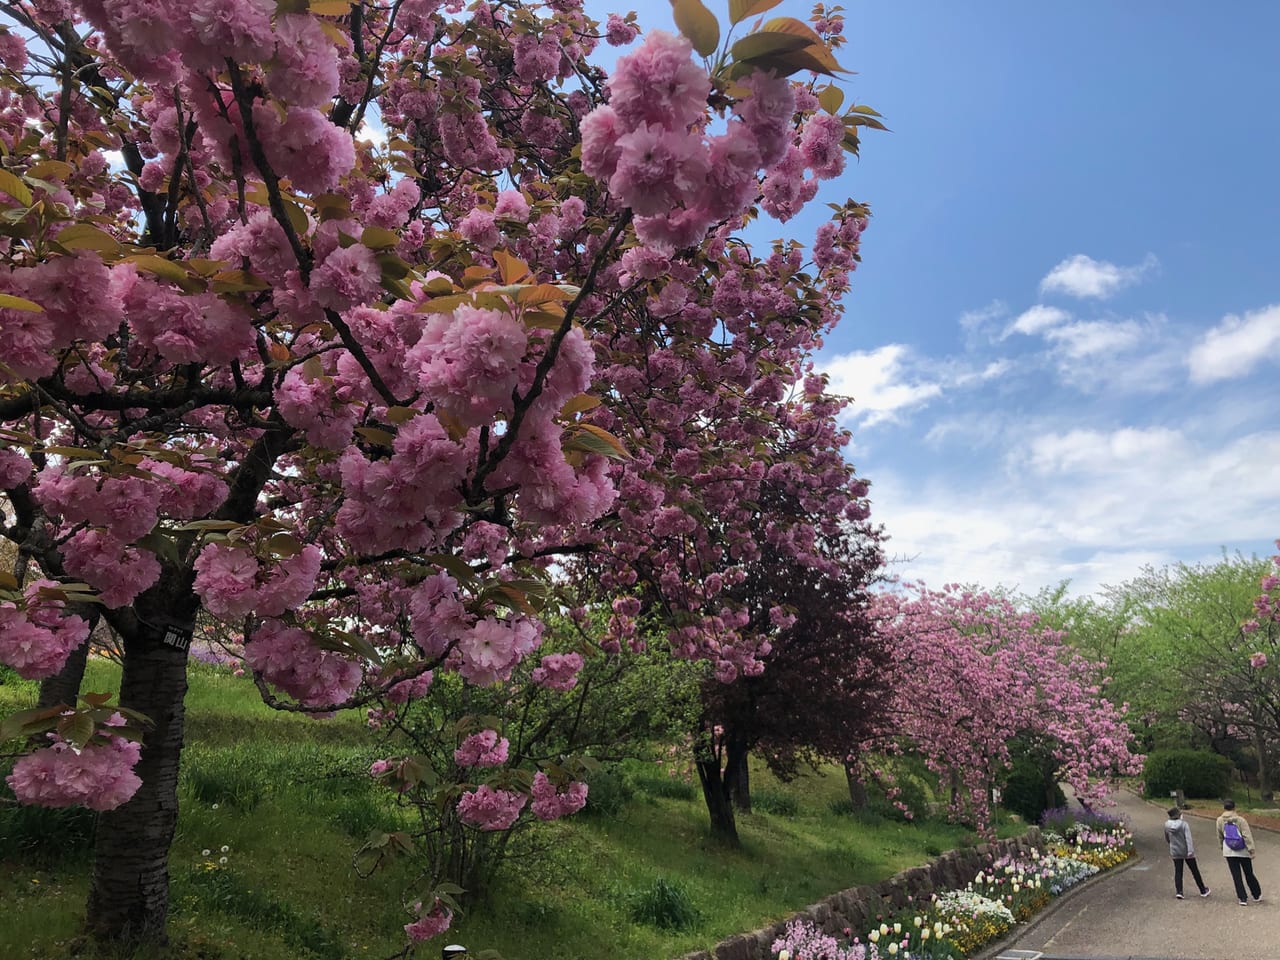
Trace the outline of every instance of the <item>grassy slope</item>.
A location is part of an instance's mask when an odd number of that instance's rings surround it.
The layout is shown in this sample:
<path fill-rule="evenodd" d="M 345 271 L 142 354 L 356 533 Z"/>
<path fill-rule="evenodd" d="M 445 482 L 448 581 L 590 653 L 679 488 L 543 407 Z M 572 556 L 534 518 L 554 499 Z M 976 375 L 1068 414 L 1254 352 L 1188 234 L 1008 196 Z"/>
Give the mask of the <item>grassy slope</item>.
<path fill-rule="evenodd" d="M 174 957 L 266 959 L 388 957 L 402 944 L 403 900 L 413 896 L 409 863 L 361 880 L 352 869 L 351 853 L 371 829 L 394 826 L 398 814 L 362 775 L 378 749 L 354 715 L 322 721 L 274 713 L 260 703 L 251 684 L 196 666 L 188 699 L 189 746 L 184 756 L 181 821 L 172 852 Z M 843 887 L 875 881 L 964 841 L 961 829 L 938 823 L 911 825 L 871 818 L 862 821 L 830 812 L 843 791 L 843 777 L 808 776 L 785 788 L 758 771 L 756 787 L 792 797 L 797 813 L 787 818 L 760 812 L 740 819 L 743 848 L 727 852 L 710 843 L 701 799 L 670 799 L 638 793 L 616 817 L 582 817 L 542 827 L 550 848 L 540 861 L 516 864 L 487 906 L 459 919 L 449 937 L 474 949 L 495 948 L 508 960 L 608 957 L 641 960 L 671 957 L 780 917 Z M 0 828 L 0 901 L 19 908 L 0 911 L 0 957 L 53 959 L 70 955 L 83 909 L 88 852 L 50 859 L 38 849 L 15 852 L 17 844 L 85 824 L 64 814 L 18 830 Z M 684 886 L 700 918 L 680 933 L 631 921 L 631 904 L 660 877 Z M 0 686 L 0 715 L 34 698 L 34 685 Z M 115 689 L 115 670 L 109 663 L 93 663 L 84 689 Z M 229 846 L 227 866 L 216 866 L 222 845 Z"/>

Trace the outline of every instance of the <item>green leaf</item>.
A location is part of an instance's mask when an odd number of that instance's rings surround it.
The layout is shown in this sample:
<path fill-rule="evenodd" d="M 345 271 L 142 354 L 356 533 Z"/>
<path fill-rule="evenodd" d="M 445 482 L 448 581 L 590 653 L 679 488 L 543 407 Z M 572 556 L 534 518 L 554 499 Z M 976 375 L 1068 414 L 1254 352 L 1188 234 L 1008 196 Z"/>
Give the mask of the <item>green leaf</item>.
<path fill-rule="evenodd" d="M 397 247 L 400 238 L 392 231 L 378 227 L 366 227 L 361 236 L 361 242 L 364 246 L 377 250 Z"/>
<path fill-rule="evenodd" d="M 284 200 L 283 203 L 287 217 L 294 232 L 300 236 L 305 235 L 310 225 L 308 216 L 297 203 L 289 200 Z"/>
<path fill-rule="evenodd" d="M 566 450 L 579 450 L 604 456 L 616 460 L 627 460 L 631 459 L 625 448 L 619 440 L 607 431 L 592 424 L 577 424 L 562 443 L 562 448 Z"/>
<path fill-rule="evenodd" d="M 731 48 L 733 59 L 740 63 L 752 62 L 786 52 L 801 49 L 809 45 L 809 40 L 787 33 L 759 31 L 749 34 L 736 41 Z"/>
<path fill-rule="evenodd" d="M 61 717 L 57 724 L 57 733 L 64 740 L 78 747 L 83 747 L 95 733 L 95 726 L 91 718 L 85 713 L 76 712 L 70 715 Z"/>
<path fill-rule="evenodd" d="M 302 550 L 302 545 L 292 534 L 281 532 L 272 536 L 267 542 L 268 549 L 277 558 L 287 558 L 299 555 Z"/>
<path fill-rule="evenodd" d="M 98 228 L 86 223 L 75 223 L 61 230 L 53 240 L 60 246 L 69 250 L 88 249 L 104 254 L 117 254 L 120 250 L 120 244 L 111 236 Z"/>
<path fill-rule="evenodd" d="M 29 207 L 33 201 L 33 195 L 25 183 L 18 177 L 8 170 L 0 169 L 0 190 L 14 199 L 25 207 Z"/>
<path fill-rule="evenodd" d="M 354 431 L 370 442 L 380 446 L 390 448 L 393 446 L 395 438 L 394 434 L 384 429 L 373 427 L 358 427 Z"/>
<path fill-rule="evenodd" d="M 703 57 L 708 57 L 714 54 L 719 44 L 720 34 L 719 24 L 715 17 L 700 0 L 671 0 L 674 19 L 679 32 L 691 42 L 695 50 Z"/>
<path fill-rule="evenodd" d="M 843 102 L 844 94 L 842 90 L 833 84 L 829 84 L 817 94 L 820 104 L 827 113 L 835 115 L 838 111 Z"/>
<path fill-rule="evenodd" d="M 44 312 L 44 308 L 40 304 L 25 298 L 8 294 L 0 294 L 0 308 L 4 308 L 13 309 L 25 312 Z"/>
<path fill-rule="evenodd" d="M 341 195 L 329 194 L 323 194 L 313 198 L 313 203 L 316 214 L 321 222 L 332 220 L 345 220 L 351 217 L 350 199 Z"/>
<path fill-rule="evenodd" d="M 351 13 L 352 3 L 347 0 L 310 0 L 309 7 L 311 13 L 318 16 L 345 16 Z"/>
<path fill-rule="evenodd" d="M 183 265 L 154 255 L 141 254 L 127 258 L 125 262 L 133 263 L 139 271 L 150 273 L 161 278 L 169 280 L 186 289 L 192 278 Z"/>
<path fill-rule="evenodd" d="M 752 16 L 763 13 L 779 5 L 782 0 L 730 0 L 729 6 L 730 14 L 730 23 L 735 25 Z"/>
<path fill-rule="evenodd" d="M 33 708 L 16 712 L 0 722 L 0 742 L 41 731 L 51 729 L 56 725 L 58 717 L 67 708 L 63 703 L 47 708 Z"/>
<path fill-rule="evenodd" d="M 806 69 L 825 75 L 850 72 L 840 67 L 824 41 L 811 27 L 799 20 L 790 17 L 770 19 L 761 28 L 734 44 L 733 53 L 736 62 L 732 73 L 734 77 L 741 76 L 753 69 L 771 70 L 784 76 Z"/>

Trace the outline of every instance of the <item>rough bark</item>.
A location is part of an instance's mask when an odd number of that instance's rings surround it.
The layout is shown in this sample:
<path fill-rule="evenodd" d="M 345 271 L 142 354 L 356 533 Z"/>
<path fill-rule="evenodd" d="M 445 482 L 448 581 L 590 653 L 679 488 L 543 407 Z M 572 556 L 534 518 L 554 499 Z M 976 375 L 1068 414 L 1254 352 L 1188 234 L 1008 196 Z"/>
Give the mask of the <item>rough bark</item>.
<path fill-rule="evenodd" d="M 1263 801 L 1270 802 L 1274 799 L 1274 788 L 1272 780 L 1272 772 L 1267 753 L 1267 743 L 1260 730 L 1255 732 L 1254 740 L 1258 761 L 1258 772 L 1260 796 Z"/>
<path fill-rule="evenodd" d="M 177 785 L 184 730 L 184 699 L 187 688 L 187 645 L 198 604 L 187 577 L 170 576 L 138 599 L 129 623 L 119 630 L 124 640 L 124 662 L 119 703 L 147 715 L 155 725 L 147 731 L 136 771 L 143 783 L 131 801 L 100 816 L 93 872 L 85 927 L 95 939 L 124 944 L 165 943 L 169 896 L 168 856 L 178 817 Z"/>
<path fill-rule="evenodd" d="M 866 786 L 858 772 L 856 765 L 846 763 L 845 770 L 850 802 L 854 812 L 867 809 L 868 797 Z"/>
<path fill-rule="evenodd" d="M 738 764 L 732 778 L 728 780 L 729 787 L 733 802 L 737 811 L 744 813 L 752 813 L 749 765 L 745 758 Z"/>
<path fill-rule="evenodd" d="M 709 813 L 712 832 L 713 836 L 724 844 L 735 847 L 740 844 L 736 828 L 736 820 L 728 783 L 723 774 L 718 756 L 711 755 L 697 757 L 695 763 L 703 791 L 704 799 Z"/>
<path fill-rule="evenodd" d="M 63 668 L 57 674 L 42 681 L 38 701 L 38 707 L 44 708 L 62 704 L 74 706 L 79 695 L 93 633 L 100 618 L 100 611 L 95 607 L 78 607 L 72 611 L 86 620 L 89 625 L 89 636 L 83 644 L 72 652 Z"/>

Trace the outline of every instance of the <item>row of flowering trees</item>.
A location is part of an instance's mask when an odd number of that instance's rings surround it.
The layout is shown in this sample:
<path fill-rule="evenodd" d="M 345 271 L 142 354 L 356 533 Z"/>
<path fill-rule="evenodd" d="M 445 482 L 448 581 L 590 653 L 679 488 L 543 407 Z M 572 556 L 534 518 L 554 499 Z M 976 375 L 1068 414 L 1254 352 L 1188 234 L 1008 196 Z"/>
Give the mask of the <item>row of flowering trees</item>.
<path fill-rule="evenodd" d="M 867 745 L 918 752 L 950 792 L 950 811 L 984 829 L 990 824 L 992 792 L 1002 781 L 1018 749 L 1044 771 L 1046 791 L 1062 780 L 1086 803 L 1103 797 L 1116 777 L 1140 774 L 1142 757 L 1130 751 L 1132 735 L 1125 721 L 1127 705 L 1117 706 L 1104 697 L 1102 667 L 1068 644 L 1066 636 L 1006 597 L 951 584 L 937 591 L 916 584 L 877 594 L 873 608 L 877 632 L 883 637 L 893 664 L 892 698 L 883 715 L 883 725 Z M 859 776 L 876 775 L 862 763 Z"/>
<path fill-rule="evenodd" d="M 836 175 L 875 115 L 818 77 L 838 72 L 841 19 L 817 7 L 813 24 L 777 17 L 734 39 L 697 0 L 674 5 L 682 38 L 654 32 L 608 76 L 589 59 L 598 43 L 630 44 L 639 34 L 632 17 L 593 22 L 575 0 L 462 4 L 456 0 L 7 0 L 0 42 L 0 472 L 6 537 L 20 549 L 18 568 L 0 582 L 0 660 L 46 685 L 42 708 L 6 721 L 4 735 L 48 737 L 8 778 L 20 800 L 102 808 L 88 910 L 89 932 L 110 941 L 164 939 L 189 642 L 202 609 L 245 640 L 244 662 L 273 706 L 311 712 L 428 696 L 437 674 L 479 687 L 502 682 L 530 661 L 529 684 L 569 691 L 586 658 L 638 650 L 640 610 L 659 616 L 676 657 L 707 661 L 721 684 L 758 674 L 790 616 L 783 601 L 747 604 L 742 587 L 762 553 L 837 580 L 842 573 L 824 544 L 867 516 L 866 487 L 842 458 L 838 408 L 808 360 L 838 316 L 867 212 L 846 202 L 811 240 L 756 253 L 738 232 L 760 210 L 787 221 Z M 550 764 L 490 782 L 504 749 L 493 731 L 477 730 L 457 746 L 472 781 L 447 798 L 471 827 L 498 829 L 525 810 L 556 817 L 582 805 L 572 766 Z M 88 633 L 100 615 L 122 639 L 123 675 L 117 703 L 95 692 L 76 702 Z M 613 607 L 607 631 L 541 657 L 546 607 L 574 610 L 603 598 Z M 448 904 L 428 883 L 410 936 L 424 938 L 448 925 Z M 775 0 L 730 0 L 731 27 L 776 5 Z M 551 570 L 589 588 L 583 599 L 551 594 Z"/>

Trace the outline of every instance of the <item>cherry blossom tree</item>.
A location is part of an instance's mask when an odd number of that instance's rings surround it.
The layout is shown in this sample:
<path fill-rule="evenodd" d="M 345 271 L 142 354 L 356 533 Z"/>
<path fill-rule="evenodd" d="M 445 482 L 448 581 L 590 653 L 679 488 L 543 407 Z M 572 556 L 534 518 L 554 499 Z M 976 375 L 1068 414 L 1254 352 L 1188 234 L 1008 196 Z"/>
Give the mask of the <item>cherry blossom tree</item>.
<path fill-rule="evenodd" d="M 779 779 L 790 780 L 804 763 L 816 767 L 829 760 L 843 761 L 851 744 L 861 742 L 878 729 L 891 692 L 892 664 L 868 615 L 871 602 L 868 586 L 882 563 L 879 531 L 863 522 L 846 522 L 845 528 L 815 544 L 826 564 L 807 567 L 797 563 L 791 551 L 766 543 L 759 558 L 747 566 L 747 576 L 736 588 L 758 625 L 772 621 L 780 604 L 785 613 L 761 673 L 726 685 L 712 678 L 704 682 L 696 764 L 714 831 L 732 843 L 737 840 L 733 809 L 751 810 L 747 752 L 756 751 Z"/>
<path fill-rule="evenodd" d="M 1124 712 L 1102 696 L 1100 668 L 1066 643 L 1064 635 L 1043 625 L 1036 615 L 1018 609 L 1009 599 L 952 585 L 937 591 L 916 584 L 877 595 L 875 617 L 896 664 L 895 700 L 891 709 L 894 747 L 918 751 L 951 792 L 950 811 L 986 830 L 990 822 L 991 789 L 1011 763 L 1010 743 L 1030 740 L 1053 761 L 1054 775 L 1087 801 L 1104 796 L 1113 777 L 1139 773 L 1141 757 L 1131 753 Z"/>
<path fill-rule="evenodd" d="M 607 76 L 589 60 L 597 44 L 636 41 L 634 18 L 592 22 L 576 0 L 464 4 L 458 0 L 8 0 L 0 43 L 0 326 L 0 484 L 7 501 L 4 532 L 24 561 L 0 586 L 0 659 L 31 679 L 58 677 L 66 702 L 11 718 L 0 736 L 46 736 L 49 744 L 18 761 L 7 781 L 21 801 L 102 808 L 87 918 L 93 936 L 126 942 L 164 939 L 189 643 L 201 609 L 244 637 L 244 660 L 271 705 L 320 715 L 399 692 L 421 697 L 441 672 L 473 685 L 502 684 L 539 650 L 555 564 L 599 557 L 600 587 L 621 596 L 602 655 L 632 644 L 640 571 L 676 615 L 669 639 L 677 657 L 711 660 L 722 682 L 759 672 L 780 619 L 763 626 L 722 593 L 763 538 L 812 555 L 816 516 L 856 515 L 862 495 L 832 441 L 831 400 L 804 364 L 836 317 L 866 220 L 863 208 L 845 203 L 813 239 L 810 268 L 796 243 L 757 258 L 739 231 L 760 210 L 786 221 L 836 175 L 875 115 L 814 76 L 837 74 L 840 17 L 817 7 L 813 26 L 779 17 L 735 38 L 696 0 L 674 6 L 682 37 L 653 32 Z M 581 805 L 582 785 L 538 772 L 516 791 L 477 778 L 457 801 L 458 816 L 494 826 L 525 804 L 558 815 Z M 93 608 L 121 638 L 124 670 L 117 702 L 97 692 L 70 703 Z M 421 940 L 448 927 L 449 902 L 428 887 L 407 934 Z M 802 498 L 806 512 L 771 519 L 753 498 L 766 480 Z M 578 665 L 560 652 L 540 659 L 541 683 L 569 685 Z M 775 4 L 731 0 L 731 27 Z"/>

